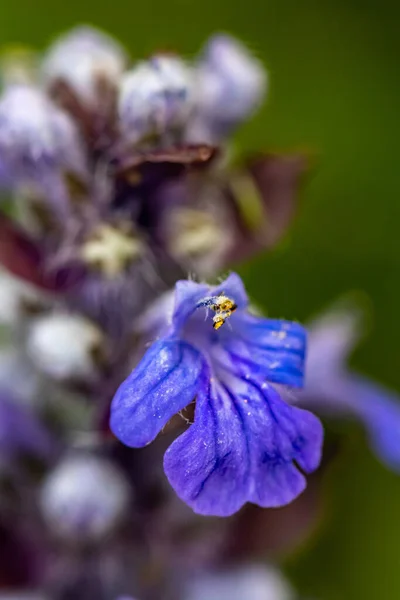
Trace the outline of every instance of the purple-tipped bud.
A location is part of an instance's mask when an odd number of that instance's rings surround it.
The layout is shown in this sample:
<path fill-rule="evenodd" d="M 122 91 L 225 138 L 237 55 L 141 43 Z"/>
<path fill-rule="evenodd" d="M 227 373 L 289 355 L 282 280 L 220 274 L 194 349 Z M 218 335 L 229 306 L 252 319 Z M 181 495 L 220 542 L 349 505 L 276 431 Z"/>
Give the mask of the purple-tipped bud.
<path fill-rule="evenodd" d="M 191 70 L 179 57 L 158 55 L 146 62 L 142 62 L 124 76 L 121 83 L 119 101 L 119 113 L 121 121 L 123 134 L 128 142 L 134 143 L 151 136 L 164 134 L 182 127 L 189 115 L 193 105 L 193 82 Z"/>
<path fill-rule="evenodd" d="M 267 87 L 267 74 L 261 63 L 238 41 L 227 35 L 216 35 L 209 40 L 198 63 L 196 87 L 197 117 L 193 122 L 189 132 L 189 137 L 193 142 L 217 141 L 225 135 L 229 134 L 234 127 L 247 118 L 258 108 L 265 96 Z"/>
<path fill-rule="evenodd" d="M 0 160 L 12 174 L 16 183 L 34 183 L 51 195 L 53 202 L 59 194 L 60 190 L 59 174 L 63 171 L 71 171 L 83 176 L 85 163 L 79 135 L 73 123 L 65 113 L 56 107 L 36 88 L 24 85 L 17 85 L 7 88 L 0 100 Z"/>

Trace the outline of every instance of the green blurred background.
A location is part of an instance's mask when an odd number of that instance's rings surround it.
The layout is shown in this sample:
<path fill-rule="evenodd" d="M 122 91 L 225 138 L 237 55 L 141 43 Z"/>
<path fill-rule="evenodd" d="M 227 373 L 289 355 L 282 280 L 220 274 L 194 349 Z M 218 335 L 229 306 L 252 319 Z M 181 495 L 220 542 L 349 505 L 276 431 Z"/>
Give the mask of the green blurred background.
<path fill-rule="evenodd" d="M 316 168 L 305 189 L 302 212 L 287 242 L 272 254 L 262 257 L 242 270 L 252 296 L 272 314 L 303 320 L 346 290 L 362 289 L 370 296 L 374 314 L 372 333 L 352 358 L 354 366 L 400 391 L 400 217 L 399 122 L 400 95 L 399 60 L 400 55 L 399 6 L 393 0 L 251 0 L 243 3 L 238 0 L 150 0 L 133 3 L 123 0 L 70 0 L 66 2 L 17 0 L 9 3 L 3 0 L 0 21 L 0 43 L 22 42 L 42 47 L 58 32 L 80 22 L 90 22 L 118 36 L 137 57 L 158 48 L 173 47 L 186 54 L 193 54 L 213 30 L 228 30 L 241 38 L 265 61 L 271 76 L 271 91 L 265 109 L 238 135 L 242 148 L 284 150 L 306 149 L 316 157 Z M 388 472 L 373 459 L 358 428 L 349 428 L 345 447 L 329 476 L 329 509 L 320 530 L 304 551 L 289 561 L 287 569 L 303 594 L 322 600 L 398 600 L 400 596 L 400 478 Z"/>

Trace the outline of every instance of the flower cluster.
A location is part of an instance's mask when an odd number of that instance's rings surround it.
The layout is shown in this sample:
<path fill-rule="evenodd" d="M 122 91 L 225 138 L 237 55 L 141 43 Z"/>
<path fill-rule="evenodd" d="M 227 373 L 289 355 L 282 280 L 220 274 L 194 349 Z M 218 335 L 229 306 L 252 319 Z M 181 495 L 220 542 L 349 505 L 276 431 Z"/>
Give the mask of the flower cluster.
<path fill-rule="evenodd" d="M 220 276 L 261 250 L 272 248 L 281 240 L 294 216 L 306 162 L 303 156 L 262 153 L 241 160 L 235 158 L 230 141 L 238 127 L 256 111 L 266 95 L 269 79 L 259 60 L 235 39 L 223 33 L 212 37 L 198 55 L 189 60 L 172 53 L 160 53 L 132 64 L 126 51 L 107 34 L 82 26 L 56 40 L 42 56 L 9 52 L 1 62 L 0 142 L 0 555 L 11 559 L 0 566 L 0 584 L 36 587 L 57 599 L 163 598 L 233 597 L 233 589 L 243 598 L 252 580 L 259 590 L 278 589 L 275 573 L 270 582 L 257 570 L 215 573 L 215 566 L 227 560 L 230 531 L 250 507 L 231 519 L 200 518 L 234 516 L 246 503 L 264 508 L 288 505 L 305 490 L 308 476 L 321 462 L 323 431 L 317 413 L 348 411 L 364 422 L 377 455 L 392 468 L 400 469 L 400 407 L 395 396 L 345 369 L 345 358 L 354 339 L 353 311 L 338 311 L 305 328 L 297 322 L 262 317 L 253 310 L 239 275 Z M 208 574 L 199 580 L 192 576 L 201 568 Z M 275 596 L 285 598 L 292 594 L 285 587 Z M 150 589 L 145 573 L 153 573 Z"/>

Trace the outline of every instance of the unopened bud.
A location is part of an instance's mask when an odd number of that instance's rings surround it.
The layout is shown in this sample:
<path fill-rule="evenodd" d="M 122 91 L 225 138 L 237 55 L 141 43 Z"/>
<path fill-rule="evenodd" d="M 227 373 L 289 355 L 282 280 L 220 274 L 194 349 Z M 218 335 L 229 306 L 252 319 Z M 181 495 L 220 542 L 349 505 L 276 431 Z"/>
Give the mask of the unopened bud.
<path fill-rule="evenodd" d="M 119 524 L 125 513 L 130 495 L 129 486 L 123 475 L 112 462 L 106 459 L 84 451 L 78 451 L 62 461 L 48 477 L 41 491 L 41 504 L 43 515 L 49 526 L 56 535 L 73 542 L 96 542 L 111 532 Z"/>
<path fill-rule="evenodd" d="M 43 372 L 53 378 L 63 380 L 90 380 L 97 374 L 97 367 L 95 358 L 103 343 L 102 332 L 90 321 L 81 316 L 65 313 L 54 313 L 36 319 L 31 325 L 27 341 L 27 347 L 29 355 L 37 367 Z"/>

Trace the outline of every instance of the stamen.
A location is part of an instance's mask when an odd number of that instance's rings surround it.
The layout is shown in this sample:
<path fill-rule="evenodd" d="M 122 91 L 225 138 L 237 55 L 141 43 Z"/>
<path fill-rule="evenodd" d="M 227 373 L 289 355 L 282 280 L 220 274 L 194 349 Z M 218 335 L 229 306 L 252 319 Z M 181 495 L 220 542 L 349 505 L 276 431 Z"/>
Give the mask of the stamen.
<path fill-rule="evenodd" d="M 89 265 L 97 268 L 109 277 L 114 277 L 121 273 L 128 265 L 130 262 L 139 257 L 142 251 L 142 244 L 140 240 L 131 233 L 126 232 L 106 224 L 102 224 L 94 233 L 92 237 L 86 241 L 81 250 L 81 255 L 84 261 Z"/>
<path fill-rule="evenodd" d="M 188 256 L 202 256 L 218 248 L 223 240 L 221 238 L 221 227 L 212 214 L 203 211 L 191 209 L 181 209 L 174 212 L 170 218 L 170 245 L 173 255 L 179 258 L 184 258 Z"/>

